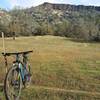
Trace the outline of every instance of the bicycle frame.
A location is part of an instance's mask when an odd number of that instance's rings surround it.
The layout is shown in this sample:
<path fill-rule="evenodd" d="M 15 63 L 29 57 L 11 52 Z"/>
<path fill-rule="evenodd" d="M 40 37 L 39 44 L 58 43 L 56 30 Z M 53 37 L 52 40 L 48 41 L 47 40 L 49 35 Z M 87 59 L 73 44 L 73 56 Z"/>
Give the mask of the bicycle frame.
<path fill-rule="evenodd" d="M 23 62 L 20 61 L 19 56 L 20 55 L 16 55 L 16 62 L 15 60 L 14 64 L 18 63 L 18 67 L 20 70 L 20 74 L 23 82 L 25 80 L 25 76 L 27 72 L 27 68 L 26 70 L 27 64 L 27 57 L 24 53 L 23 55 Z"/>
<path fill-rule="evenodd" d="M 28 71 L 27 70 L 27 66 L 28 68 L 27 63 L 28 59 L 27 58 L 27 54 L 32 52 L 34 51 L 24 51 L 26 52 L 22 52 L 12 53 L 2 53 L 2 54 L 4 57 L 6 69 L 7 69 L 8 63 L 7 62 L 7 58 L 6 57 L 11 55 L 15 55 L 16 57 L 15 61 L 12 63 L 15 64 L 17 63 L 19 68 L 20 68 L 20 73 L 23 81 L 24 81 L 24 77 L 25 75 Z M 19 58 L 21 57 L 18 55 L 22 55 L 23 59 L 22 63 Z M 6 70 L 6 72 L 7 72 L 7 71 Z"/>

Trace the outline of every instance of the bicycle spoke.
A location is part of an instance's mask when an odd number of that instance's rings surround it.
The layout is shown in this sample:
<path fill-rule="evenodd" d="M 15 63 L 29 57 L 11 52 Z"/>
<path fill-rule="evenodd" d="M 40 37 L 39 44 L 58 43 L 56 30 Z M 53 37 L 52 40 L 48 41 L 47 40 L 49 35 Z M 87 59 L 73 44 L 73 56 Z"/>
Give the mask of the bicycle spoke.
<path fill-rule="evenodd" d="M 22 82 L 20 77 L 21 77 L 17 68 L 18 68 L 17 66 L 16 68 L 12 68 L 8 75 L 7 74 L 6 85 L 6 89 L 5 87 L 6 91 L 6 94 L 8 99 L 6 100 L 17 100 L 19 97 L 21 90 L 21 84 Z M 16 69 L 17 69 L 17 70 L 16 71 Z"/>

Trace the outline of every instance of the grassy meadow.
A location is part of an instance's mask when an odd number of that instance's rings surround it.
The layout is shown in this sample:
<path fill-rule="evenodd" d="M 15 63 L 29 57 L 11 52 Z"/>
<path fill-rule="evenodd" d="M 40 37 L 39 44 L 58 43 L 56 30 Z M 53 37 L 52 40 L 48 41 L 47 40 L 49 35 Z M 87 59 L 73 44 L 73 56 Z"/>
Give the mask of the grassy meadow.
<path fill-rule="evenodd" d="M 31 50 L 35 51 L 33 53 L 29 55 L 29 60 L 31 64 L 32 74 L 32 83 L 30 87 L 26 89 L 24 89 L 21 96 L 21 100 L 100 100 L 100 43 L 87 43 L 80 41 L 75 41 L 71 39 L 63 37 L 45 36 L 36 36 L 34 37 L 17 37 L 15 41 L 11 38 L 6 38 L 5 41 L 6 48 L 6 52 L 15 52 L 22 51 Z M 2 39 L 0 39 L 0 83 L 2 83 L 4 79 L 5 75 L 5 69 L 3 56 L 1 54 L 2 50 L 3 52 L 2 43 Z M 11 66 L 12 60 L 13 62 L 14 57 L 8 57 L 9 66 Z M 5 100 L 3 94 L 3 92 L 0 92 L 0 100 Z"/>

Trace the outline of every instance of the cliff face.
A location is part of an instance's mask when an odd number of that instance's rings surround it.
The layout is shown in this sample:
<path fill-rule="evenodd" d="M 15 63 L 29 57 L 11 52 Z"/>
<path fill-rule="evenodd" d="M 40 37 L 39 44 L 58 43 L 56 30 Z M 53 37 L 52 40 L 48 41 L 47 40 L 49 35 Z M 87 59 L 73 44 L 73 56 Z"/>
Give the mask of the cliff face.
<path fill-rule="evenodd" d="M 77 5 L 63 4 L 54 4 L 45 2 L 44 4 L 40 5 L 41 6 L 46 7 L 44 8 L 49 8 L 59 10 L 66 10 L 75 11 L 88 10 L 93 10 L 100 11 L 100 7 L 94 6 L 87 6 L 81 5 Z"/>

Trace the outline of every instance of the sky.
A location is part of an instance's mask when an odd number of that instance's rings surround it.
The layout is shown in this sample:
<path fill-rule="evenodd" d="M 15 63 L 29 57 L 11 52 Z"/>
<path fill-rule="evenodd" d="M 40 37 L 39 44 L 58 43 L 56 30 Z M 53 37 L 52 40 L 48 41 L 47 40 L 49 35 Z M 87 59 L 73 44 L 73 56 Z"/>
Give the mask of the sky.
<path fill-rule="evenodd" d="M 45 2 L 54 3 L 60 3 L 69 4 L 82 5 L 91 5 L 100 6 L 100 0 L 0 0 L 0 8 L 9 9 L 11 9 L 16 6 L 20 6 L 24 8 L 27 7 L 36 6 Z"/>

